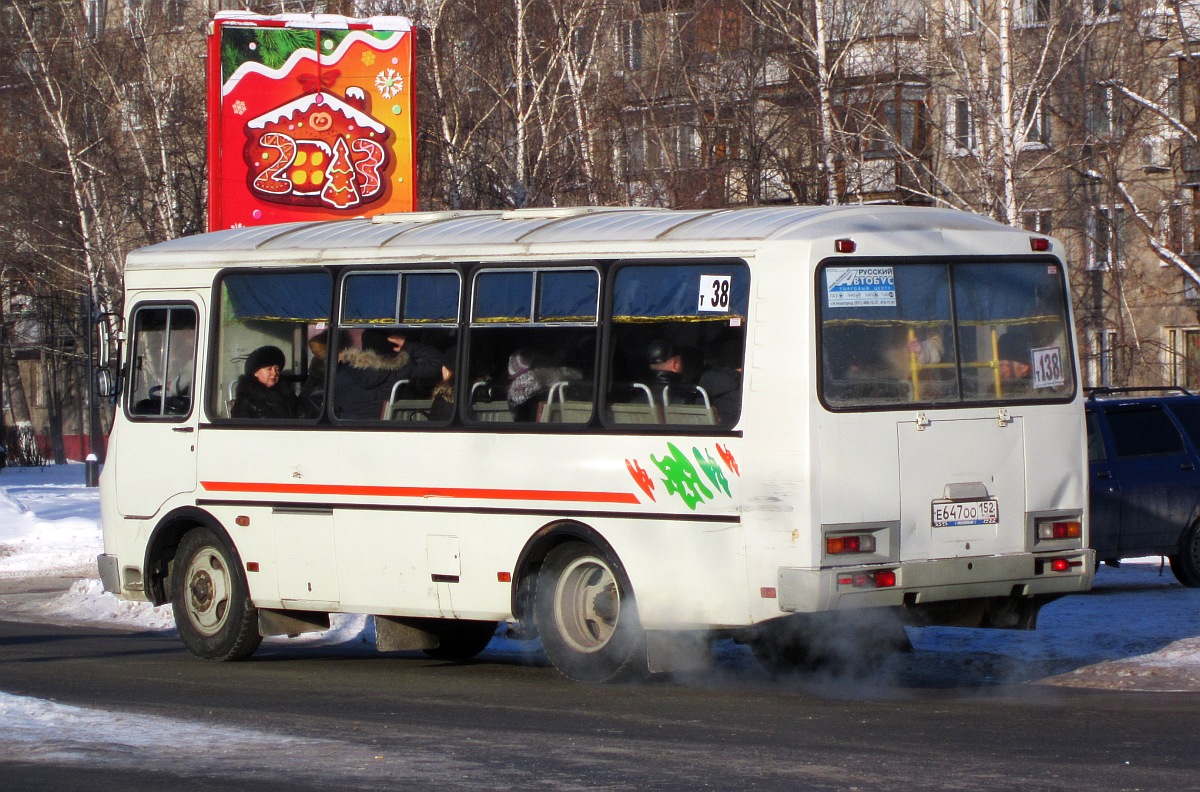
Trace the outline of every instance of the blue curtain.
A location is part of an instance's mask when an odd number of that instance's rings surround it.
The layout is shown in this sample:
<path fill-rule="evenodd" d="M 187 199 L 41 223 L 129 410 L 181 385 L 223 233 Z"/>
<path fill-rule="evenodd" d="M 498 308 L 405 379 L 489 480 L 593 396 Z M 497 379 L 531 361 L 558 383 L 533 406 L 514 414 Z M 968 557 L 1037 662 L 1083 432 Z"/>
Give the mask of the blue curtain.
<path fill-rule="evenodd" d="M 694 321 L 715 320 L 727 321 L 731 317 L 746 318 L 748 301 L 748 272 L 744 266 L 728 263 L 676 265 L 664 264 L 650 266 L 636 265 L 622 268 L 615 277 L 613 321 L 635 322 L 674 319 L 689 319 Z M 705 312 L 698 309 L 702 276 L 728 276 L 732 278 L 729 294 L 729 310 L 725 312 Z"/>
<path fill-rule="evenodd" d="M 328 321 L 330 314 L 331 279 L 328 273 L 320 272 L 294 273 L 271 273 L 258 272 L 229 274 L 222 281 L 234 320 L 268 320 L 302 322 L 306 323 Z"/>

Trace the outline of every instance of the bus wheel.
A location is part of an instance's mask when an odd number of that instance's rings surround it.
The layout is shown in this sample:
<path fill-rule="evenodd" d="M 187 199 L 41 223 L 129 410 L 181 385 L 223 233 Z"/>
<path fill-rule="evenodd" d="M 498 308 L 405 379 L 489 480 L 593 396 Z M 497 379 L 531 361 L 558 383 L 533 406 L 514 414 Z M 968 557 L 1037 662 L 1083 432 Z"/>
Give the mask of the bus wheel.
<path fill-rule="evenodd" d="M 1188 587 L 1200 587 L 1200 522 L 1191 526 L 1185 534 L 1181 544 L 1179 554 L 1170 556 L 1169 561 L 1173 573 L 1180 583 Z"/>
<path fill-rule="evenodd" d="M 534 606 L 534 614 L 544 650 L 553 665 L 567 677 L 580 681 L 603 682 L 645 670 L 645 637 L 638 620 L 632 596 L 615 573 L 612 564 L 603 553 L 583 542 L 568 542 L 553 549 L 546 558 L 537 581 Z"/>
<path fill-rule="evenodd" d="M 172 565 L 171 580 L 171 602 L 176 625 L 183 643 L 196 656 L 206 659 L 227 661 L 244 659 L 252 654 L 261 642 L 256 608 L 249 601 L 248 586 L 243 572 L 224 542 L 209 528 L 197 528 L 187 533 L 181 541 Z"/>
<path fill-rule="evenodd" d="M 470 659 L 484 650 L 496 632 L 499 622 L 491 621 L 445 620 L 445 624 L 439 624 L 436 630 L 440 644 L 435 648 L 423 650 L 426 655 L 436 659 L 457 661 Z"/>

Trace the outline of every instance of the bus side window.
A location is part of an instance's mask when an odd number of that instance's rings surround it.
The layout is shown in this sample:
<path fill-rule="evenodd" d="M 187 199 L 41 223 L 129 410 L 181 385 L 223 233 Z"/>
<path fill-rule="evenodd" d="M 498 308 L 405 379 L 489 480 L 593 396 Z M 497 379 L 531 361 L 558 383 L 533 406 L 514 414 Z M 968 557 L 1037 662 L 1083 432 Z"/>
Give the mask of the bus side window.
<path fill-rule="evenodd" d="M 222 278 L 219 285 L 221 310 L 213 356 L 216 362 L 213 379 L 207 387 L 207 410 L 215 418 L 270 417 L 285 420 L 312 420 L 318 417 L 322 399 L 316 397 L 316 410 L 311 409 L 313 393 L 306 404 L 298 397 L 311 365 L 308 342 L 329 319 L 332 284 L 330 275 L 324 271 L 254 272 L 231 272 Z M 239 392 L 263 394 L 252 382 L 255 372 L 246 369 L 264 355 L 281 366 L 277 384 L 269 387 L 274 395 L 265 403 L 269 406 L 252 409 Z"/>
<path fill-rule="evenodd" d="M 745 327 L 748 299 L 748 276 L 744 265 L 730 262 L 690 262 L 648 265 L 636 264 L 622 267 L 615 274 L 608 389 L 605 416 L 610 424 L 658 424 L 680 426 L 733 426 L 740 419 Z"/>
<path fill-rule="evenodd" d="M 469 400 L 464 414 L 468 421 L 555 424 L 584 424 L 591 420 L 594 407 L 594 377 L 599 297 L 599 274 L 596 269 L 575 267 L 559 269 L 483 270 L 474 279 L 469 362 L 467 371 Z"/>
<path fill-rule="evenodd" d="M 195 361 L 197 316 L 195 309 L 190 304 L 137 309 L 134 320 L 133 348 L 131 354 L 131 383 L 128 406 L 130 415 L 144 417 L 181 417 L 191 413 Z"/>
<path fill-rule="evenodd" d="M 457 360 L 461 278 L 457 271 L 434 270 L 351 271 L 343 280 L 337 356 L 332 379 L 334 415 L 339 419 L 406 423 L 447 422 L 454 416 L 454 366 Z"/>

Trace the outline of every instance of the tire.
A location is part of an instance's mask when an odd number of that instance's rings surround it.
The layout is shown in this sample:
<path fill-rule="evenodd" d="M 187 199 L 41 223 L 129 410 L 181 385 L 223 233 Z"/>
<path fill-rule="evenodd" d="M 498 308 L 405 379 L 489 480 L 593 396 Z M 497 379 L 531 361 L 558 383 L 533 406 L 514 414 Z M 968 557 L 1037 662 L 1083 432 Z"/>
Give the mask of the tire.
<path fill-rule="evenodd" d="M 1200 522 L 1191 526 L 1184 534 L 1180 547 L 1180 553 L 1169 557 L 1169 562 L 1173 573 L 1181 584 L 1188 587 L 1200 587 Z"/>
<path fill-rule="evenodd" d="M 544 651 L 553 665 L 568 678 L 586 682 L 603 682 L 647 672 L 645 634 L 640 625 L 631 591 L 615 563 L 589 544 L 572 540 L 555 548 L 546 557 L 536 584 L 534 615 Z"/>
<path fill-rule="evenodd" d="M 911 651 L 912 647 L 897 615 L 885 609 L 873 609 L 799 615 L 775 620 L 762 626 L 757 636 L 749 642 L 755 656 L 768 672 L 776 676 L 795 674 L 822 674 L 840 678 L 861 678 L 873 674 L 892 656 L 899 651 Z"/>
<path fill-rule="evenodd" d="M 258 629 L 258 610 L 250 603 L 246 578 L 237 558 L 224 541 L 209 528 L 197 528 L 187 533 L 180 543 L 171 567 L 170 584 L 172 609 L 181 640 L 194 655 L 207 660 L 234 661 L 247 658 L 257 649 L 262 639 Z"/>
<path fill-rule="evenodd" d="M 433 631 L 439 636 L 439 647 L 423 650 L 427 656 L 441 660 L 461 661 L 469 659 L 477 655 L 485 649 L 495 634 L 499 623 L 492 621 L 444 620 Z"/>

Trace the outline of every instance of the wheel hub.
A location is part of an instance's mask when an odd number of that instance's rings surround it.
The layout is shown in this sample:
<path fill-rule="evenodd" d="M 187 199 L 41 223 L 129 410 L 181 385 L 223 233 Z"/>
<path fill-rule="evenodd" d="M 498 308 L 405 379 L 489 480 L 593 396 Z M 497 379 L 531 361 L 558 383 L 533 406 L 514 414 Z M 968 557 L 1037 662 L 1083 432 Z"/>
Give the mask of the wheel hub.
<path fill-rule="evenodd" d="M 211 577 L 207 572 L 200 572 L 193 576 L 190 587 L 190 594 L 193 605 L 197 610 L 204 611 L 212 606 L 214 587 Z"/>
<path fill-rule="evenodd" d="M 610 624 L 615 620 L 619 612 L 619 601 L 614 587 L 610 585 L 609 587 L 595 595 L 592 605 L 592 610 L 596 617 Z"/>

